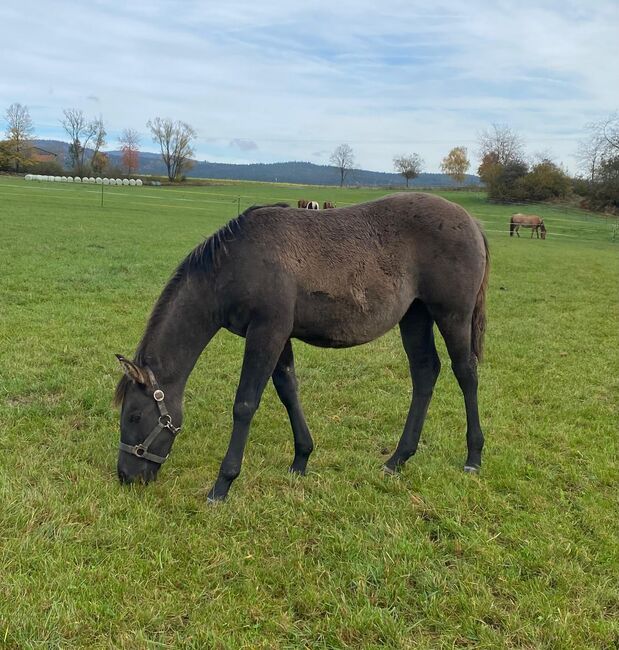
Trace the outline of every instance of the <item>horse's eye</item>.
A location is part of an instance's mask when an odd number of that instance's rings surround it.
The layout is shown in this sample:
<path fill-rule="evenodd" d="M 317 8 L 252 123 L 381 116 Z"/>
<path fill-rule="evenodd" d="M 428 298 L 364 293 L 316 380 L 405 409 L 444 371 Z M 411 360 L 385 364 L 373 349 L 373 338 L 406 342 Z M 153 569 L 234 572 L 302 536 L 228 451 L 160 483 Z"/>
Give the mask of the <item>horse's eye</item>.
<path fill-rule="evenodd" d="M 140 421 L 141 417 L 141 413 L 135 413 L 129 416 L 129 422 L 134 423 L 136 423 Z"/>

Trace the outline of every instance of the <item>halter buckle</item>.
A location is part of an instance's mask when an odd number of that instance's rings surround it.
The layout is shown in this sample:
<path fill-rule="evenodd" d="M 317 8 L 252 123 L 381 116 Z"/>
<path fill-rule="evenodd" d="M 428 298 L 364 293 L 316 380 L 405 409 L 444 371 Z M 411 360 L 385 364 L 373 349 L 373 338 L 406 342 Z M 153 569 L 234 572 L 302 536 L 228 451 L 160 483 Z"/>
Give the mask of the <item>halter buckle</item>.
<path fill-rule="evenodd" d="M 141 458 L 145 454 L 147 450 L 146 449 L 143 445 L 139 444 L 134 446 L 133 451 L 134 455 Z"/>
<path fill-rule="evenodd" d="M 153 396 L 154 400 L 158 402 L 163 402 L 165 396 L 163 391 L 160 389 L 158 389 L 154 391 Z"/>

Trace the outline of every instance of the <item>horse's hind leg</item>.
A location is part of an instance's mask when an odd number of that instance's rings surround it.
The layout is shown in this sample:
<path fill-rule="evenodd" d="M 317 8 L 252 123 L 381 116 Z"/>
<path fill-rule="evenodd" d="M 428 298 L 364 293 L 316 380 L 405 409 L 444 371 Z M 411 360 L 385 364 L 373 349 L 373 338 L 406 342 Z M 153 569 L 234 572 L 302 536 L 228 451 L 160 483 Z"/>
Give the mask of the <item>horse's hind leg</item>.
<path fill-rule="evenodd" d="M 309 457 L 313 450 L 313 441 L 298 398 L 298 387 L 295 373 L 293 352 L 290 340 L 285 345 L 272 376 L 273 383 L 280 399 L 288 413 L 294 437 L 295 455 L 289 471 L 304 475 Z"/>
<path fill-rule="evenodd" d="M 440 369 L 440 362 L 435 346 L 433 332 L 433 320 L 424 304 L 418 300 L 413 303 L 404 317 L 400 322 L 400 330 L 403 344 L 408 358 L 413 387 L 413 395 L 404 429 L 396 450 L 393 455 L 385 464 L 385 469 L 390 472 L 395 472 L 416 452 L 421 432 L 433 391 Z"/>
<path fill-rule="evenodd" d="M 468 453 L 464 467 L 465 471 L 475 471 L 480 468 L 484 439 L 479 420 L 477 390 L 478 386 L 477 369 L 477 360 L 471 350 L 471 313 L 467 314 L 461 317 L 447 313 L 435 319 L 445 341 L 451 360 L 452 369 L 462 391 L 465 403 L 467 423 L 467 430 L 466 434 Z"/>

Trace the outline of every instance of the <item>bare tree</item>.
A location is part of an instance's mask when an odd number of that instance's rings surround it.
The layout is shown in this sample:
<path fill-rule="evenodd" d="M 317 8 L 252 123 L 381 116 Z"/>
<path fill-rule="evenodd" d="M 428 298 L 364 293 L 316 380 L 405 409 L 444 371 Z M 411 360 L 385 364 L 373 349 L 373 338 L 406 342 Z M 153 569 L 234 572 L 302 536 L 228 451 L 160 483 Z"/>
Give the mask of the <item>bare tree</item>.
<path fill-rule="evenodd" d="M 340 187 L 342 187 L 346 176 L 353 167 L 354 163 L 354 154 L 352 148 L 347 144 L 340 144 L 331 155 L 330 161 L 340 172 Z"/>
<path fill-rule="evenodd" d="M 465 180 L 467 171 L 470 167 L 470 162 L 468 158 L 466 147 L 461 146 L 459 147 L 454 147 L 442 161 L 441 166 L 441 170 L 446 174 L 453 178 L 456 182 L 461 183 Z"/>
<path fill-rule="evenodd" d="M 406 180 L 406 187 L 408 188 L 409 184 L 409 180 L 413 179 L 419 176 L 424 163 L 423 159 L 418 154 L 414 153 L 409 155 L 403 155 L 394 157 L 393 161 L 395 170 L 400 174 L 403 175 Z"/>
<path fill-rule="evenodd" d="M 78 109 L 63 109 L 64 118 L 61 123 L 70 140 L 68 154 L 71 167 L 77 171 L 82 157 L 82 140 L 86 127 L 86 119 L 82 111 Z"/>
<path fill-rule="evenodd" d="M 100 150 L 105 144 L 106 131 L 101 117 L 94 119 L 88 122 L 81 109 L 63 109 L 64 118 L 61 123 L 69 137 L 70 141 L 69 148 L 69 157 L 71 165 L 80 176 L 84 174 L 86 166 L 86 161 L 85 157 L 88 145 L 92 143 L 94 150 L 92 158 L 96 159 Z"/>
<path fill-rule="evenodd" d="M 521 161 L 524 159 L 524 142 L 521 136 L 515 132 L 511 130 L 509 126 L 505 124 L 492 124 L 491 128 L 483 130 L 478 136 L 479 152 L 479 158 L 482 160 L 491 154 L 498 164 L 505 165 L 509 163 Z"/>
<path fill-rule="evenodd" d="M 100 156 L 100 150 L 107 144 L 105 139 L 107 134 L 104 126 L 102 117 L 100 115 L 99 118 L 95 118 L 89 125 L 90 130 L 93 132 L 93 153 L 91 159 L 91 167 L 94 171 L 96 165 L 101 169 L 106 165 L 101 165 L 102 156 Z"/>
<path fill-rule="evenodd" d="M 580 141 L 576 155 L 580 167 L 587 175 L 589 181 L 594 183 L 599 165 L 603 159 L 606 146 L 605 140 L 597 133 L 591 132 L 589 137 Z"/>
<path fill-rule="evenodd" d="M 153 141 L 159 144 L 163 161 L 166 167 L 169 180 L 173 181 L 182 175 L 183 170 L 189 168 L 192 163 L 191 158 L 194 154 L 191 141 L 196 138 L 196 131 L 187 123 L 180 121 L 174 121 L 169 118 L 161 118 L 157 117 L 148 121 L 146 125 L 152 133 Z"/>
<path fill-rule="evenodd" d="M 586 124 L 588 134 L 579 144 L 576 156 L 582 169 L 586 171 L 589 181 L 593 183 L 604 161 L 612 159 L 619 154 L 619 112 L 615 112 L 602 121 Z"/>
<path fill-rule="evenodd" d="M 34 133 L 34 127 L 27 107 L 17 103 L 12 103 L 6 111 L 5 117 L 7 124 L 6 134 L 7 144 L 7 148 L 10 157 L 14 162 L 16 172 L 19 172 L 20 164 L 26 160 L 30 141 Z"/>
<path fill-rule="evenodd" d="M 130 129 L 124 129 L 119 139 L 122 153 L 122 164 L 128 175 L 137 172 L 139 165 L 139 155 L 140 137 L 137 131 Z"/>
<path fill-rule="evenodd" d="M 608 146 L 608 151 L 615 155 L 619 152 L 619 111 L 612 114 L 602 123 L 601 132 Z"/>

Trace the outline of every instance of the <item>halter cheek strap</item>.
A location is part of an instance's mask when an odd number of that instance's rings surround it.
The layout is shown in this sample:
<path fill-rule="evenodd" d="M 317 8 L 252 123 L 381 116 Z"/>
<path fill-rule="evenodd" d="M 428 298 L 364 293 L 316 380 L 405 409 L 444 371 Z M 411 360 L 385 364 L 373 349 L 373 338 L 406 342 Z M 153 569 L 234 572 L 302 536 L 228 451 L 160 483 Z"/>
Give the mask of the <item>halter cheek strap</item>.
<path fill-rule="evenodd" d="M 149 447 L 157 438 L 162 430 L 167 429 L 171 434 L 174 439 L 182 428 L 173 426 L 171 417 L 165 405 L 164 399 L 165 395 L 163 391 L 159 388 L 153 373 L 147 368 L 154 391 L 152 396 L 156 403 L 160 414 L 156 425 L 143 442 L 136 445 L 129 445 L 120 441 L 119 446 L 120 450 L 162 465 L 167 460 L 168 456 L 163 457 L 148 451 Z"/>

